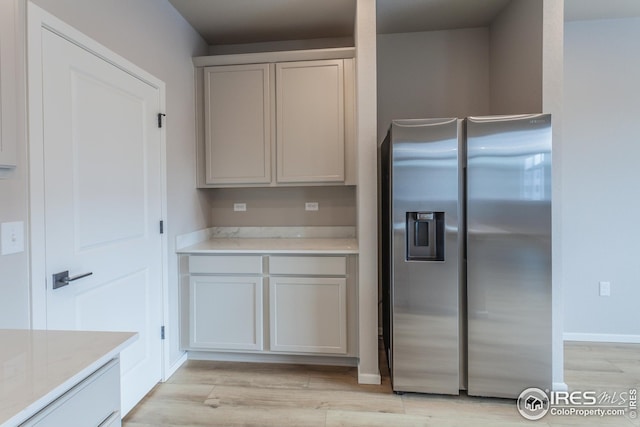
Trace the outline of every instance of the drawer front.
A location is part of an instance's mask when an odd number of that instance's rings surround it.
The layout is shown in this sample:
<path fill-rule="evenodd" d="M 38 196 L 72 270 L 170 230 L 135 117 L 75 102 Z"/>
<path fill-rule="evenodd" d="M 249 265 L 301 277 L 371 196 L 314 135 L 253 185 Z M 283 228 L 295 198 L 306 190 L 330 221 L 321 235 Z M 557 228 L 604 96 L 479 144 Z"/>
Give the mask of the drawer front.
<path fill-rule="evenodd" d="M 120 366 L 118 360 L 114 359 L 31 418 L 20 426 L 45 427 L 76 427 L 97 426 L 115 418 L 120 419 Z"/>
<path fill-rule="evenodd" d="M 193 273 L 214 274 L 262 274 L 262 256 L 258 255 L 254 256 L 223 256 L 205 255 L 201 256 L 191 255 L 189 258 L 189 271 L 192 275 Z"/>
<path fill-rule="evenodd" d="M 269 273 L 272 275 L 317 275 L 346 276 L 346 257 L 342 256 L 311 256 L 307 257 L 297 256 L 271 256 L 269 259 Z"/>

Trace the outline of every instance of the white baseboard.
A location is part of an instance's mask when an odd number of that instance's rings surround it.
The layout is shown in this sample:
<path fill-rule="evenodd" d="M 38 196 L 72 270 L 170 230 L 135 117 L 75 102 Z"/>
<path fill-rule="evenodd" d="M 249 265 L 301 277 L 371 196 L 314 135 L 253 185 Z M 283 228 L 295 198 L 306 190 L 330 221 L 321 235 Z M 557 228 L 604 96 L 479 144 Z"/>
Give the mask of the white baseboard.
<path fill-rule="evenodd" d="M 164 374 L 163 382 L 167 381 L 188 359 L 188 355 L 185 351 L 180 358 L 173 364 L 167 368 L 167 370 Z"/>
<path fill-rule="evenodd" d="M 553 392 L 554 391 L 568 391 L 568 386 L 566 383 L 562 382 L 554 382 L 552 385 Z"/>
<path fill-rule="evenodd" d="M 564 332 L 563 337 L 564 341 L 572 341 L 595 342 L 627 343 L 640 343 L 640 335 L 612 334 L 602 334 L 580 333 L 574 333 Z"/>
<path fill-rule="evenodd" d="M 361 384 L 370 384 L 377 385 L 381 384 L 381 376 L 379 373 L 375 374 L 369 373 L 364 373 L 360 372 L 360 366 L 358 366 L 358 383 Z"/>

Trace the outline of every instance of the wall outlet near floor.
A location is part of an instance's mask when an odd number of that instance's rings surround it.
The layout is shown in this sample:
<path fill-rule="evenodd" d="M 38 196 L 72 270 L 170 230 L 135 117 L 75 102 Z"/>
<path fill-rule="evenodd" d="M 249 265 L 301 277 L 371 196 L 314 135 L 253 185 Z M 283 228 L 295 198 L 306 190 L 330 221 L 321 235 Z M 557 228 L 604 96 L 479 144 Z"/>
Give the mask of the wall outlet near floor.
<path fill-rule="evenodd" d="M 599 284 L 599 295 L 602 296 L 607 296 L 607 297 L 611 295 L 611 283 L 607 281 L 600 281 Z"/>
<path fill-rule="evenodd" d="M 246 203 L 234 203 L 233 206 L 233 210 L 236 212 L 244 212 L 247 210 L 246 207 Z"/>
<path fill-rule="evenodd" d="M 319 210 L 319 206 L 318 202 L 306 202 L 305 205 L 305 210 L 308 211 L 317 211 Z"/>

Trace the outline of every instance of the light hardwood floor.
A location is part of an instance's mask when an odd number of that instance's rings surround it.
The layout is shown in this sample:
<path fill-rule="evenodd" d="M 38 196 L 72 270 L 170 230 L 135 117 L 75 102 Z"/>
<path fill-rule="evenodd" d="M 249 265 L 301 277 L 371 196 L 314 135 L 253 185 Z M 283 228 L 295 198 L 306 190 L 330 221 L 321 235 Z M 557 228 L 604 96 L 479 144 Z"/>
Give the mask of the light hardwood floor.
<path fill-rule="evenodd" d="M 382 385 L 358 385 L 356 368 L 338 367 L 222 362 L 189 361 L 175 373 L 169 381 L 158 385 L 124 420 L 124 427 L 173 426 L 359 426 L 365 427 L 386 426 L 392 427 L 417 426 L 489 426 L 502 427 L 524 425 L 540 427 L 583 426 L 640 426 L 640 421 L 618 416 L 614 417 L 546 416 L 538 421 L 527 421 L 518 414 L 514 400 L 450 396 L 424 395 L 408 393 L 401 396 L 391 392 L 387 367 L 381 362 Z M 620 393 L 633 388 L 640 389 L 640 344 L 576 343 L 565 343 L 565 380 L 571 390 L 594 390 Z"/>

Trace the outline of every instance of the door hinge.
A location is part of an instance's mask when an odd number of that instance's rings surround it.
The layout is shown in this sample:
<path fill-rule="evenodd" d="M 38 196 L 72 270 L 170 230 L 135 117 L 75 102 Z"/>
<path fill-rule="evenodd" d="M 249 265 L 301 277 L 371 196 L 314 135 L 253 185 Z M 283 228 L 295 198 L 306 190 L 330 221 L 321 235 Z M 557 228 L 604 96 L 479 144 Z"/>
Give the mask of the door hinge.
<path fill-rule="evenodd" d="M 165 338 L 165 326 L 161 326 L 161 340 L 164 340 Z"/>
<path fill-rule="evenodd" d="M 159 224 L 159 228 L 160 234 L 163 234 L 164 232 L 164 224 L 163 220 L 160 220 Z"/>
<path fill-rule="evenodd" d="M 162 117 L 166 117 L 166 114 L 160 113 L 157 114 L 158 124 L 158 128 L 162 128 Z"/>

